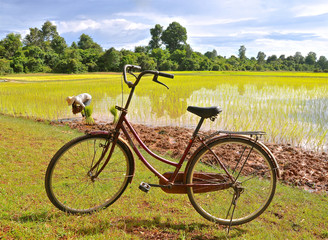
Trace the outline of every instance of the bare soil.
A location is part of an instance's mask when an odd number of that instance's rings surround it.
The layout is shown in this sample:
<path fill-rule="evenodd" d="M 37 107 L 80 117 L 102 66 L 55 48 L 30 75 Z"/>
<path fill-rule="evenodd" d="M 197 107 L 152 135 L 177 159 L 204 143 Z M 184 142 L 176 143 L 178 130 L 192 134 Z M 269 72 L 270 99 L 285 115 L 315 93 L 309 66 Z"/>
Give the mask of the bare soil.
<path fill-rule="evenodd" d="M 271 151 L 277 160 L 280 170 L 280 181 L 289 185 L 300 187 L 311 192 L 324 192 L 328 193 L 328 154 L 324 152 L 318 152 L 307 150 L 287 144 L 264 143 L 265 144 Z M 151 150 L 164 155 L 169 155 L 174 158 L 179 158 L 182 154 L 192 134 L 193 130 L 185 128 L 168 126 L 164 127 L 153 127 L 137 124 L 133 124 L 133 126 L 143 141 Z M 97 130 L 109 130 L 113 128 L 113 124 L 97 123 L 91 126 L 86 124 L 79 120 L 74 121 L 60 122 L 53 122 L 53 124 L 66 124 L 73 128 L 85 133 Z M 191 150 L 191 153 L 197 146 L 195 145 Z M 203 134 L 208 134 L 211 132 L 203 132 Z"/>

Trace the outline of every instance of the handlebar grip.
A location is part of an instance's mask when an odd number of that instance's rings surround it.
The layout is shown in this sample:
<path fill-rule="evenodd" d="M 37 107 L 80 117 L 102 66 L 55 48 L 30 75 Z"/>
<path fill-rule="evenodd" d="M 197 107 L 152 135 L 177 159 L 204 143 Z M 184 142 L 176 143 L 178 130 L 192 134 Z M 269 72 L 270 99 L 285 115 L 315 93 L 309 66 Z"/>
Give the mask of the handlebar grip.
<path fill-rule="evenodd" d="M 132 69 L 141 70 L 141 67 L 136 65 L 125 65 L 125 69 Z"/>
<path fill-rule="evenodd" d="M 138 70 L 141 70 L 141 66 L 133 65 L 131 65 L 131 68 Z"/>
<path fill-rule="evenodd" d="M 128 73 L 130 69 L 136 69 L 140 70 L 141 68 L 140 66 L 132 65 L 128 64 L 124 66 L 123 73 L 123 77 L 125 82 L 128 86 L 130 88 L 134 86 L 134 83 L 133 83 L 129 81 L 127 81 L 127 77 L 126 74 L 128 70 Z"/>
<path fill-rule="evenodd" d="M 175 75 L 162 72 L 159 72 L 158 74 L 159 76 L 173 79 L 175 77 L 173 76 Z"/>

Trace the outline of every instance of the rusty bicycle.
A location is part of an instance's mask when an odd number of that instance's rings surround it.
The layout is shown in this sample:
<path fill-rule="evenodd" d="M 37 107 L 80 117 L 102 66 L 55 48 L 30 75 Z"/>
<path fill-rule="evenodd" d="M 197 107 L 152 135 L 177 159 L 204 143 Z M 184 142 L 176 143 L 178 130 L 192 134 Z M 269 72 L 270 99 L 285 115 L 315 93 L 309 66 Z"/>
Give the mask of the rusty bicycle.
<path fill-rule="evenodd" d="M 110 131 L 95 131 L 74 139 L 64 145 L 53 157 L 48 166 L 45 177 L 45 188 L 50 201 L 59 209 L 65 212 L 75 214 L 91 213 L 109 207 L 121 196 L 135 175 L 135 161 L 133 152 L 149 170 L 157 176 L 159 180 L 157 183 L 141 183 L 139 188 L 147 193 L 151 187 L 158 187 L 170 194 L 187 194 L 192 205 L 199 214 L 210 221 L 229 226 L 243 224 L 256 218 L 266 210 L 274 197 L 279 170 L 278 164 L 270 151 L 259 139 L 265 133 L 261 131 L 247 131 L 243 132 L 227 131 L 217 131 L 204 137 L 199 131 L 205 119 L 214 121 L 222 109 L 216 106 L 206 107 L 189 106 L 187 110 L 191 113 L 197 115 L 200 119 L 192 135 L 180 160 L 176 162 L 164 158 L 151 151 L 143 142 L 127 118 L 128 110 L 135 90 L 142 77 L 151 75 L 154 82 L 168 87 L 157 78 L 174 78 L 174 75 L 157 71 L 149 70 L 142 71 L 139 66 L 125 65 L 123 71 L 123 78 L 130 90 L 125 106 L 115 106 L 121 113 L 114 129 Z M 152 157 L 175 168 L 172 172 L 161 173 L 150 164 L 138 148 L 143 149 Z M 197 140 L 200 146 L 188 158 L 191 147 Z M 128 81 L 127 74 L 131 74 L 135 78 L 134 82 Z M 125 141 L 120 135 L 125 135 Z M 135 146 L 136 141 L 140 147 Z"/>

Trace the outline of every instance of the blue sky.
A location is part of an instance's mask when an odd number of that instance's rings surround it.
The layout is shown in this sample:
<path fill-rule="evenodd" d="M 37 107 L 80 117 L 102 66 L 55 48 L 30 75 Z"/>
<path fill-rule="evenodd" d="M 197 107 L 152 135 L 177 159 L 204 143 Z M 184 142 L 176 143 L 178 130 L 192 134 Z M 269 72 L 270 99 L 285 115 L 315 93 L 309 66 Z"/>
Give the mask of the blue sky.
<path fill-rule="evenodd" d="M 147 45 L 150 39 L 150 30 L 155 24 L 159 24 L 166 28 L 171 22 L 176 21 L 187 29 L 188 42 L 194 50 L 204 53 L 215 49 L 219 55 L 225 56 L 238 55 L 238 50 L 241 45 L 246 46 L 246 57 L 256 57 L 258 52 L 262 51 L 268 56 L 276 54 L 279 58 L 280 54 L 293 55 L 298 51 L 305 57 L 310 51 L 316 52 L 318 57 L 322 55 L 328 57 L 328 0 L 322 0 L 235 0 L 129 0 L 73 0 L 69 1 L 59 0 L 0 0 L 0 39 L 4 38 L 9 32 L 20 33 L 23 37 L 29 32 L 29 28 L 33 27 L 41 28 L 44 22 L 48 20 L 55 24 L 60 35 L 70 44 L 74 41 L 78 41 L 82 33 L 88 34 L 105 49 L 113 47 L 119 50 L 123 48 L 133 50 L 135 46 Z"/>

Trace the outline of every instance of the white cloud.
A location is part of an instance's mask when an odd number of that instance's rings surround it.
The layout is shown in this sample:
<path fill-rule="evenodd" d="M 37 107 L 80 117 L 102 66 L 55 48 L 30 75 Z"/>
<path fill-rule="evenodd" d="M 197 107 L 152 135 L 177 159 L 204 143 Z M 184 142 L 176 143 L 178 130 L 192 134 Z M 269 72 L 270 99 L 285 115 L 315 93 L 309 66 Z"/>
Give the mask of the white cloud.
<path fill-rule="evenodd" d="M 86 20 L 65 21 L 61 21 L 57 22 L 55 21 L 54 23 L 57 27 L 57 29 L 60 34 L 70 32 L 78 32 L 83 31 L 89 29 L 98 29 L 101 25 L 100 23 L 90 19 L 88 19 Z"/>
<path fill-rule="evenodd" d="M 187 17 L 175 16 L 173 17 L 166 15 L 158 13 L 144 12 L 120 12 L 115 14 L 116 16 L 128 18 L 138 18 L 142 20 L 147 22 L 152 23 L 151 27 L 154 27 L 155 24 L 159 24 L 165 27 L 166 27 L 171 23 L 175 21 L 180 23 L 182 25 L 186 25 L 189 21 L 185 18 Z"/>
<path fill-rule="evenodd" d="M 61 34 L 63 33 L 74 32 L 79 32 L 87 30 L 92 30 L 109 31 L 114 29 L 118 29 L 122 31 L 127 30 L 127 31 L 132 30 L 140 30 L 149 29 L 150 25 L 145 24 L 141 23 L 132 22 L 124 19 L 106 19 L 99 21 L 94 20 L 90 19 L 86 19 L 84 20 L 64 21 L 54 22 L 55 25 L 57 25 L 58 32 Z"/>
<path fill-rule="evenodd" d="M 279 57 L 281 54 L 285 54 L 287 56 L 293 55 L 297 52 L 301 52 L 304 57 L 310 52 L 315 52 L 319 55 L 328 55 L 328 50 L 326 47 L 326 42 L 319 40 L 306 40 L 302 41 L 284 40 L 278 40 L 268 39 L 262 38 L 264 39 L 258 39 L 251 45 L 251 49 L 256 49 L 252 55 L 256 55 L 256 51 L 262 51 L 268 56 L 275 54 Z"/>
<path fill-rule="evenodd" d="M 210 18 L 202 17 L 201 19 L 193 17 L 188 17 L 187 24 L 187 25 L 198 26 L 207 26 L 218 25 L 222 25 L 226 24 L 242 22 L 247 21 L 254 20 L 257 19 L 252 17 L 246 18 L 234 18 L 236 19 L 228 18 L 222 18 L 224 19 L 214 17 Z"/>
<path fill-rule="evenodd" d="M 328 13 L 328 2 L 315 4 L 317 3 L 310 2 L 308 5 L 300 5 L 293 8 L 292 9 L 296 17 L 303 17 L 312 16 L 316 16 Z"/>
<path fill-rule="evenodd" d="M 328 31 L 326 27 L 328 20 L 328 10 L 328 0 L 304 0 L 294 1 L 278 0 L 274 1 L 254 0 L 210 0 L 206 1 L 168 0 L 136 0 L 135 2 L 115 1 L 111 4 L 102 5 L 96 0 L 92 5 L 88 0 L 77 3 L 71 1 L 73 8 L 62 8 L 59 4 L 54 4 L 49 7 L 49 3 L 31 0 L 22 4 L 12 3 L 6 3 L 0 11 L 0 39 L 11 31 L 20 32 L 23 38 L 28 32 L 30 27 L 41 27 L 46 20 L 52 20 L 58 31 L 68 43 L 76 40 L 81 33 L 88 34 L 106 49 L 110 47 L 132 49 L 136 46 L 148 44 L 150 36 L 150 29 L 159 24 L 165 28 L 175 20 L 187 29 L 188 42 L 195 51 L 206 52 L 215 49 L 221 54 L 227 56 L 238 53 L 238 48 L 243 44 L 247 49 L 247 57 L 256 56 L 259 51 L 264 51 L 266 55 L 279 54 L 293 55 L 297 51 L 301 51 L 304 56 L 310 51 L 314 51 L 319 55 L 328 55 L 328 49 L 326 45 L 328 38 Z M 31 15 L 32 10 L 37 8 L 40 10 Z"/>

